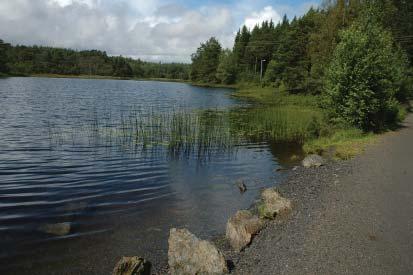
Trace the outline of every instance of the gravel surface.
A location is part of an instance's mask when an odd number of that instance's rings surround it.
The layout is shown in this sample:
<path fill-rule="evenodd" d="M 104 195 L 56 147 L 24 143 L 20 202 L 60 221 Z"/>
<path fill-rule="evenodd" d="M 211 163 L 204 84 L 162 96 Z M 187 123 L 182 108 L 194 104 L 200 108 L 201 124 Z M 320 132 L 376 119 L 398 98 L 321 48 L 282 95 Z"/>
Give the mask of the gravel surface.
<path fill-rule="evenodd" d="M 409 116 L 402 130 L 384 135 L 376 144 L 370 146 L 364 154 L 350 161 L 340 162 L 331 162 L 322 167 L 309 169 L 301 168 L 289 172 L 287 180 L 279 186 L 280 193 L 294 202 L 295 209 L 287 219 L 270 222 L 255 238 L 250 246 L 240 253 L 232 252 L 225 241 L 215 240 L 231 263 L 233 274 L 413 274 L 413 120 L 413 116 Z"/>

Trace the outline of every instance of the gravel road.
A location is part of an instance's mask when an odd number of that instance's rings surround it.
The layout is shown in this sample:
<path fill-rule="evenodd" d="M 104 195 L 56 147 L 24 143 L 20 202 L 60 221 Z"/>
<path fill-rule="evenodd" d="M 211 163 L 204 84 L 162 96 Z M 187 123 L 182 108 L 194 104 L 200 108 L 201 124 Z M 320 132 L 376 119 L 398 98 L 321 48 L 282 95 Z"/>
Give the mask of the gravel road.
<path fill-rule="evenodd" d="M 228 250 L 224 251 L 226 255 L 234 264 L 233 274 L 239 274 L 413 274 L 413 115 L 409 115 L 403 128 L 399 131 L 383 135 L 377 143 L 370 146 L 364 154 L 350 161 L 330 163 L 323 167 L 308 169 L 300 168 L 295 171 L 291 171 L 287 181 L 280 186 L 280 190 L 284 196 L 293 200 L 296 208 L 287 220 L 272 222 L 254 239 L 253 244 L 238 255 Z"/>

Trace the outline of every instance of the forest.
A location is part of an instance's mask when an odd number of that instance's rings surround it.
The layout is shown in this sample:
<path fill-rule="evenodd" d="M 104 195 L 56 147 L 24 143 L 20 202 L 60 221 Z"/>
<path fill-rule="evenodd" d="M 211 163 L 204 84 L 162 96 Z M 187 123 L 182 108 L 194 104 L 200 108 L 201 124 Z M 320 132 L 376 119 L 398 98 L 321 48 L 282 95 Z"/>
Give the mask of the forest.
<path fill-rule="evenodd" d="M 153 63 L 120 56 L 110 56 L 105 52 L 95 50 L 81 51 L 77 51 L 69 49 L 35 46 L 13 46 L 0 40 L 0 74 L 22 75 L 45 74 L 68 75 L 79 75 L 104 76 L 130 78 L 161 78 L 186 80 L 189 78 L 190 64 L 172 63 Z"/>
<path fill-rule="evenodd" d="M 223 49 L 218 40 L 213 37 L 201 45 L 192 56 L 191 78 L 193 82 L 202 82 L 245 85 L 253 83 L 261 87 L 272 87 L 274 91 L 297 95 L 313 95 L 320 96 L 320 107 L 326 110 L 333 122 L 343 122 L 364 130 L 382 130 L 395 123 L 402 104 L 407 103 L 412 93 L 413 31 L 413 1 L 407 0 L 327 0 L 317 9 L 311 8 L 304 16 L 290 20 L 285 15 L 280 23 L 268 21 L 249 29 L 244 26 L 237 32 L 233 49 Z"/>
<path fill-rule="evenodd" d="M 146 62 L 120 56 L 110 56 L 105 52 L 95 50 L 85 51 L 36 46 L 13 46 L 0 40 L 0 75 L 23 75 L 46 74 L 105 76 L 127 78 L 161 78 L 183 80 L 189 80 L 194 84 L 221 85 L 247 85 L 264 88 L 292 95 L 313 95 L 319 97 L 320 106 L 328 115 L 328 121 L 335 123 L 344 123 L 366 131 L 380 131 L 389 127 L 399 121 L 402 106 L 408 103 L 412 96 L 413 28 L 413 1 L 407 0 L 324 0 L 318 8 L 311 8 L 304 15 L 290 19 L 286 16 L 279 22 L 265 21 L 249 30 L 245 25 L 236 34 L 232 49 L 225 49 L 216 38 L 212 37 L 201 45 L 191 57 L 193 64 L 167 64 Z"/>

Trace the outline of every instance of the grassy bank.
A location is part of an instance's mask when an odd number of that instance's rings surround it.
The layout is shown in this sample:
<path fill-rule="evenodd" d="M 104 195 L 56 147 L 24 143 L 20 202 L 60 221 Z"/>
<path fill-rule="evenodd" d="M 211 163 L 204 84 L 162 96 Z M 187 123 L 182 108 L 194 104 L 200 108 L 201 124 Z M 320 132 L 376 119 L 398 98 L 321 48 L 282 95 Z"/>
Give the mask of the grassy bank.
<path fill-rule="evenodd" d="M 200 87 L 211 88 L 220 88 L 235 89 L 239 88 L 239 85 L 233 84 L 228 85 L 226 84 L 207 83 L 198 82 L 189 82 L 191 85 Z"/>
<path fill-rule="evenodd" d="M 148 112 L 144 110 L 128 110 L 119 117 L 111 117 L 104 119 L 99 114 L 91 114 L 90 122 L 72 129 L 62 129 L 51 127 L 50 132 L 51 138 L 62 144 L 66 138 L 74 144 L 75 139 L 82 141 L 85 136 L 89 142 L 101 141 L 103 145 L 118 145 L 123 148 L 139 148 L 144 149 L 157 147 L 165 147 L 175 155 L 193 153 L 204 156 L 216 151 L 232 151 L 239 143 L 248 142 L 265 141 L 269 140 L 281 145 L 286 144 L 301 145 L 305 153 L 328 154 L 335 158 L 346 159 L 353 157 L 363 151 L 366 145 L 374 141 L 377 135 L 363 132 L 355 128 L 333 125 L 328 122 L 323 110 L 319 107 L 320 97 L 308 95 L 292 95 L 276 91 L 272 88 L 240 87 L 233 95 L 253 103 L 243 107 L 232 108 L 225 110 L 174 110 L 166 113 Z"/>
<path fill-rule="evenodd" d="M 292 95 L 277 91 L 272 88 L 242 87 L 233 96 L 246 99 L 255 103 L 256 107 L 252 108 L 251 118 L 247 122 L 249 133 L 262 133 L 267 138 L 277 140 L 282 139 L 300 142 L 303 146 L 305 153 L 327 154 L 332 157 L 342 159 L 348 159 L 362 152 L 368 144 L 372 143 L 376 139 L 377 135 L 370 133 L 364 133 L 360 130 L 352 127 L 333 125 L 329 123 L 323 110 L 319 107 L 320 97 L 311 95 Z"/>

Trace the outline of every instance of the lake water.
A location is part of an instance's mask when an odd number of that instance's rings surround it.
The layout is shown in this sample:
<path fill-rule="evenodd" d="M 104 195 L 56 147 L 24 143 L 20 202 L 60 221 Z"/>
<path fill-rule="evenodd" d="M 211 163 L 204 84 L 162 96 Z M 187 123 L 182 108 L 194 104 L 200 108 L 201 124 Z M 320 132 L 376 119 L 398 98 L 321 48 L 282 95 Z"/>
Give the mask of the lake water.
<path fill-rule="evenodd" d="M 0 81 L 0 274 L 66 274 L 109 274 L 117 260 L 124 255 L 141 255 L 158 265 L 166 263 L 167 239 L 170 227 L 186 227 L 199 236 L 207 239 L 224 232 L 227 219 L 239 209 L 248 208 L 255 200 L 260 189 L 275 184 L 282 176 L 274 171 L 284 164 L 281 160 L 290 153 L 289 149 L 277 144 L 244 141 L 228 150 L 215 150 L 213 143 L 207 158 L 200 156 L 199 152 L 190 152 L 178 157 L 169 156 L 164 149 L 135 150 L 116 142 L 110 143 L 92 142 L 90 138 L 62 138 L 57 140 L 50 134 L 51 130 L 61 129 L 66 134 L 96 122 L 96 116 L 108 116 L 112 119 L 119 119 L 132 110 L 138 109 L 141 117 L 152 113 L 168 113 L 178 110 L 228 109 L 246 104 L 231 97 L 232 90 L 201 88 L 178 83 L 135 81 L 27 78 L 7 78 Z M 44 225 L 62 223 L 70 224 L 70 234 L 57 236 L 43 232 Z M 236 185 L 239 180 L 247 185 L 248 191 L 241 195 Z"/>

